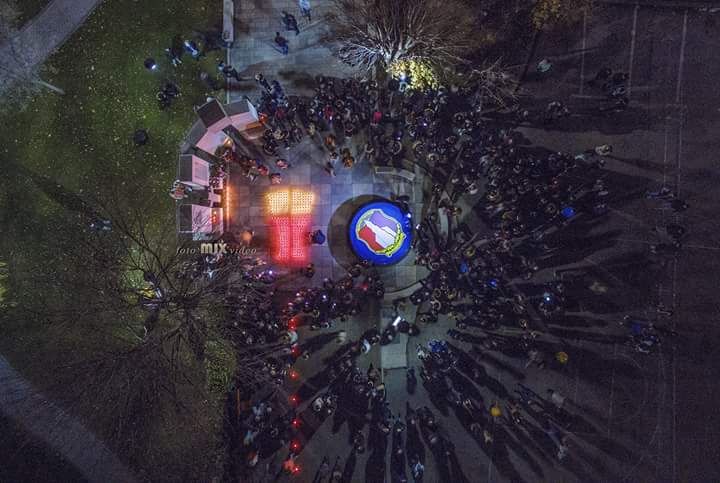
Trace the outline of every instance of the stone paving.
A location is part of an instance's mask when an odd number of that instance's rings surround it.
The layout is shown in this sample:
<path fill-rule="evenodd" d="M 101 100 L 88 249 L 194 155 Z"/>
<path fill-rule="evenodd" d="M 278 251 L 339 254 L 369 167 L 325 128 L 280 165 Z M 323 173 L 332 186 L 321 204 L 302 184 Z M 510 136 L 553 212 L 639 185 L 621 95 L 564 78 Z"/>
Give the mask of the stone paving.
<path fill-rule="evenodd" d="M 102 0 L 53 0 L 35 17 L 24 25 L 22 29 L 12 38 L 7 42 L 0 44 L 0 83 L 7 82 L 2 78 L 12 75 L 16 65 L 23 65 L 23 72 L 41 64 L 75 32 L 100 3 Z"/>
<path fill-rule="evenodd" d="M 244 81 L 229 81 L 228 98 L 233 101 L 248 95 L 253 101 L 260 97 L 254 78 L 255 73 L 261 73 L 269 80 L 278 79 L 289 96 L 310 96 L 314 95 L 315 75 L 342 77 L 354 76 L 358 73 L 333 57 L 331 50 L 332 45 L 325 40 L 330 31 L 324 19 L 330 8 L 331 0 L 312 0 L 312 23 L 302 16 L 296 1 L 287 0 L 253 1 L 235 2 L 235 39 L 233 48 L 228 51 L 229 63 L 237 69 Z M 317 269 L 316 277 L 341 277 L 345 272 L 344 266 L 355 260 L 347 242 L 347 225 L 359 200 L 381 197 L 389 198 L 391 194 L 410 194 L 413 204 L 413 213 L 418 217 L 423 211 L 423 173 L 416 173 L 419 179 L 412 183 L 398 176 L 376 174 L 356 147 L 351 146 L 351 150 L 358 161 L 351 171 L 337 165 L 335 178 L 331 177 L 323 168 L 327 155 L 321 145 L 321 139 L 317 137 L 278 154 L 288 160 L 292 167 L 283 173 L 283 185 L 313 190 L 316 195 L 315 224 L 312 229 L 321 229 L 328 237 L 327 246 L 312 246 L 312 260 Z M 251 227 L 256 233 L 255 245 L 261 250 L 267 246 L 267 225 L 264 218 L 264 195 L 269 187 L 269 181 L 262 178 L 249 185 L 248 180 L 231 175 L 231 230 L 236 234 Z M 413 263 L 412 253 L 398 265 L 379 269 L 389 291 L 406 287 L 418 280 L 418 269 Z M 285 30 L 281 20 L 282 10 L 294 14 L 299 23 L 300 35 Z M 273 38 L 278 31 L 290 42 L 289 55 L 283 55 L 274 47 Z M 268 158 L 265 163 L 273 169 L 275 158 Z M 353 139 L 353 143 L 361 147 L 365 141 Z M 262 160 L 262 152 L 258 149 L 255 155 Z"/>
<path fill-rule="evenodd" d="M 347 77 L 357 73 L 352 68 L 340 62 L 333 57 L 330 49 L 332 45 L 325 41 L 329 33 L 329 29 L 324 19 L 332 4 L 332 0 L 312 0 L 312 23 L 300 14 L 297 0 L 244 0 L 235 2 L 235 43 L 229 54 L 229 61 L 247 81 L 237 82 L 233 80 L 230 84 L 229 95 L 232 101 L 249 94 L 252 99 L 258 96 L 254 79 L 255 73 L 262 73 L 268 79 L 278 79 L 289 95 L 311 95 L 314 86 L 313 77 L 319 74 L 338 77 Z M 281 11 L 286 11 L 297 18 L 301 34 L 296 35 L 294 31 L 285 31 L 281 18 Z M 283 55 L 276 48 L 274 41 L 276 31 L 289 41 L 289 55 Z"/>
<path fill-rule="evenodd" d="M 254 231 L 253 247 L 258 248 L 258 255 L 268 258 L 269 230 L 265 212 L 265 194 L 273 188 L 290 187 L 312 191 L 316 195 L 312 229 L 321 229 L 328 237 L 325 245 L 311 247 L 311 261 L 315 264 L 317 280 L 326 277 L 337 279 L 345 275 L 347 267 L 357 260 L 349 247 L 348 236 L 348 224 L 355 211 L 361 204 L 374 198 L 389 198 L 394 194 L 410 195 L 412 212 L 418 218 L 423 212 L 423 185 L 425 178 L 419 170 L 414 181 L 392 174 L 378 174 L 363 156 L 356 156 L 357 163 L 349 169 L 339 165 L 335 167 L 336 176 L 331 176 L 324 168 L 327 152 L 317 138 L 308 139 L 286 151 L 282 149 L 277 153 L 290 163 L 291 167 L 286 170 L 273 170 L 276 157 L 260 158 L 271 170 L 280 172 L 283 177 L 281 185 L 271 186 L 268 177 L 259 177 L 253 182 L 230 168 L 230 230 L 237 238 L 246 228 Z M 414 265 L 414 257 L 411 252 L 405 259 L 396 265 L 378 268 L 388 291 L 400 290 L 416 282 L 425 269 Z M 300 277 L 291 286 L 307 283 Z M 283 267 L 277 267 L 280 273 L 284 273 Z M 351 151 L 356 151 L 356 146 L 351 146 Z"/>
<path fill-rule="evenodd" d="M 125 465 L 108 447 L 103 440 L 33 386 L 16 371 L 4 357 L 0 355 L 0 380 L 3 388 L 0 392 L 0 412 L 22 424 L 25 429 L 35 437 L 43 441 L 59 455 L 74 466 L 87 482 L 100 483 L 112 481 L 131 483 L 138 481 L 132 470 Z"/>
<path fill-rule="evenodd" d="M 522 360 L 489 350 L 478 357 L 487 372 L 487 385 L 480 390 L 486 401 L 505 400 L 519 379 L 541 395 L 549 386 L 565 394 L 577 419 L 572 429 L 570 459 L 562 464 L 536 441 L 543 439 L 529 431 L 510 432 L 504 444 L 489 449 L 476 443 L 451 412 L 440 416 L 441 424 L 452 437 L 465 475 L 455 481 L 520 482 L 630 482 L 720 481 L 716 461 L 718 444 L 716 398 L 709 384 L 713 379 L 712 348 L 717 346 L 715 288 L 720 274 L 716 217 L 718 202 L 716 159 L 708 155 L 717 145 L 717 106 L 711 104 L 718 65 L 707 45 L 719 45 L 717 28 L 709 28 L 704 13 L 666 9 L 610 7 L 601 9 L 566 38 L 543 36 L 533 62 L 546 57 L 555 63 L 551 78 L 524 86 L 539 110 L 549 100 L 567 100 L 574 114 L 566 126 L 527 126 L 521 131 L 538 145 L 575 154 L 605 141 L 616 147 L 602 175 L 610 181 L 624 181 L 613 200 L 611 215 L 592 230 L 592 235 L 611 234 L 607 248 L 577 255 L 568 251 L 536 275 L 533 285 L 551 279 L 554 267 L 582 268 L 591 280 L 608 285 L 608 294 L 585 297 L 577 309 L 547 323 L 551 336 L 566 343 L 572 362 L 562 370 L 525 368 Z M 306 92 L 301 79 L 338 68 L 324 46 L 316 45 L 313 59 L 301 55 L 300 38 L 289 34 L 291 55 L 284 58 L 270 46 L 281 8 L 295 3 L 274 1 L 262 8 L 253 3 L 242 11 L 271 19 L 254 30 L 258 42 L 268 42 L 262 55 L 234 50 L 231 57 L 244 76 L 261 71 L 269 77 L 288 74 L 290 92 Z M 670 262 L 670 276 L 643 268 L 636 263 L 645 258 L 646 245 L 657 241 L 654 225 L 679 220 L 641 197 L 644 189 L 656 189 L 663 183 L 675 188 L 693 207 L 683 218 L 690 231 L 681 257 Z M 654 305 L 660 302 L 676 310 L 671 324 L 683 335 L 677 347 L 653 358 L 637 354 L 620 342 L 617 320 L 625 313 L 639 313 L 656 320 Z M 599 99 L 583 83 L 603 65 L 633 73 L 632 102 L 626 117 L 598 117 L 595 106 Z M 327 420 L 307 443 L 299 460 L 306 472 L 294 481 L 309 481 L 323 456 L 345 463 L 350 452 L 345 426 L 336 431 Z M 402 369 L 385 373 L 393 413 L 404 412 L 404 401 L 435 408 L 421 385 L 413 396 L 406 394 Z M 442 320 L 436 325 L 422 327 L 423 333 L 407 343 L 407 363 L 418 365 L 413 346 L 434 337 L 444 337 L 450 322 Z M 383 313 L 381 307 L 370 307 L 346 324 L 350 339 Z M 337 349 L 329 345 L 298 367 L 308 377 L 323 369 L 323 359 Z M 365 481 L 365 471 L 370 464 L 367 453 L 356 460 L 352 481 Z M 427 455 L 426 481 L 439 481 L 432 455 Z M 379 349 L 361 359 L 361 366 L 377 360 Z M 472 203 L 463 206 L 465 217 L 473 216 Z M 237 84 L 238 88 L 253 89 L 253 81 Z M 358 175 L 357 182 L 368 186 L 373 182 Z M 519 290 L 532 290 L 531 284 L 517 283 Z M 317 165 L 312 171 L 328 177 Z"/>

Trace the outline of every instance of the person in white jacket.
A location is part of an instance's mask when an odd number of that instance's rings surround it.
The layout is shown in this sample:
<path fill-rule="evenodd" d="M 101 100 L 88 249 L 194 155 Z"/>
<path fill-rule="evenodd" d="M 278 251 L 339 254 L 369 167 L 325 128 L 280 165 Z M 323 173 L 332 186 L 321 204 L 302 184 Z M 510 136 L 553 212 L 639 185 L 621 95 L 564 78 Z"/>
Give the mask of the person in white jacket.
<path fill-rule="evenodd" d="M 299 7 L 301 11 L 302 16 L 306 17 L 308 20 L 308 22 L 311 22 L 311 13 L 310 0 L 299 0 Z"/>

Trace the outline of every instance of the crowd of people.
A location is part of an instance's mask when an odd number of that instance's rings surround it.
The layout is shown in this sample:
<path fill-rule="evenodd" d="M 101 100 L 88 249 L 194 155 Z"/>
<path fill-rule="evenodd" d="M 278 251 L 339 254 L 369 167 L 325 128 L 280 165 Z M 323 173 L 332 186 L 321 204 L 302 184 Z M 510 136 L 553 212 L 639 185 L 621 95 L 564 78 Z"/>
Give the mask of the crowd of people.
<path fill-rule="evenodd" d="M 185 38 L 177 37 L 173 39 L 170 46 L 164 49 L 164 54 L 171 69 L 165 69 L 152 57 L 144 58 L 143 65 L 148 71 L 160 74 L 163 79 L 155 95 L 160 110 L 165 110 L 171 107 L 173 101 L 181 95 L 181 89 L 173 79 L 175 77 L 173 72 L 183 64 L 183 57 L 187 56 L 198 62 L 210 52 L 221 49 L 224 45 L 221 34 L 217 32 L 209 32 L 196 32 L 192 38 Z M 222 86 L 216 78 L 210 73 L 201 68 L 199 78 L 211 92 L 219 90 Z M 219 73 L 225 77 L 232 77 L 241 80 L 236 70 L 220 61 L 218 67 Z"/>
<path fill-rule="evenodd" d="M 559 248 L 556 235 L 579 219 L 591 220 L 607 214 L 610 194 L 603 172 L 604 159 L 612 153 L 611 145 L 603 144 L 573 155 L 525 147 L 518 132 L 487 119 L 474 86 L 418 91 L 392 79 L 385 87 L 374 81 L 318 77 L 315 95 L 310 99 L 289 97 L 278 81 L 269 81 L 260 73 L 254 77 L 261 92 L 258 107 L 265 130 L 260 146 L 265 158 L 241 152 L 233 142 L 222 146 L 217 170 L 235 162 L 249 181 L 267 175 L 272 183 L 281 183 L 283 170 L 292 168 L 283 153 L 309 137 L 325 148 L 324 167 L 331 176 L 339 162 L 351 170 L 357 155 L 376 166 L 415 164 L 433 181 L 426 214 L 416 222 L 413 244 L 417 264 L 428 271 L 408 300 L 419 308 L 417 318 L 411 322 L 399 317 L 384 329 L 369 329 L 357 340 L 348 340 L 344 329 L 337 333 L 338 348 L 327 365 L 323 389 L 306 396 L 292 395 L 288 405 L 278 394 L 246 406 L 241 418 L 242 448 L 249 469 L 285 449 L 289 452 L 279 471 L 298 473 L 297 456 L 302 449 L 297 430 L 311 414 L 320 419 L 341 413 L 350 425 L 350 446 L 357 455 L 370 447 L 363 430 L 369 421 L 372 446 L 392 438 L 392 481 L 407 481 L 405 466 L 416 483 L 423 480 L 424 458 L 416 446 L 421 439 L 428 443 L 447 475 L 454 471 L 452 438 L 445 436 L 431 409 L 406 407 L 406 417 L 391 412 L 386 389 L 376 368 L 360 369 L 357 359 L 375 346 L 389 344 L 400 332 L 417 337 L 422 327 L 450 319 L 456 325 L 447 330 L 447 338 L 418 345 L 419 377 L 435 406 L 449 406 L 482 447 L 488 448 L 517 428 L 533 428 L 546 436 L 544 443 L 560 462 L 570 455 L 570 429 L 573 417 L 565 408 L 565 396 L 551 389 L 544 398 L 521 384 L 514 393 L 497 387 L 494 401 L 486 401 L 474 385 L 465 384 L 466 378 L 486 386 L 489 379 L 477 356 L 491 350 L 520 359 L 525 368 L 564 368 L 572 352 L 556 339 L 544 337 L 543 324 L 562 313 L 572 298 L 562 277 L 539 284 L 536 293 L 523 294 L 512 281 L 529 280 Z M 367 298 L 383 299 L 384 286 L 376 270 L 367 263 L 357 263 L 339 280 L 324 279 L 318 287 L 300 289 L 279 309 L 272 271 L 266 268 L 248 277 L 246 290 L 228 296 L 235 340 L 262 361 L 257 373 L 279 388 L 298 373 L 292 368 L 298 359 L 310 359 L 318 345 L 300 340 L 298 327 L 320 332 L 358 313 Z M 659 347 L 662 336 L 675 335 L 652 324 L 629 318 L 630 343 L 637 352 L 648 354 Z M 688 206 L 665 188 L 646 197 L 660 200 L 679 213 Z M 596 81 L 620 99 L 621 75 L 602 73 Z M 659 230 L 677 250 L 685 228 L 673 222 Z M 413 366 L 407 371 L 407 390 L 413 395 L 417 382 Z M 325 459 L 317 474 L 343 475 Z M 467 209 L 480 216 L 483 229 L 465 219 Z M 312 280 L 315 267 L 307 266 L 303 273 Z M 667 247 L 659 243 L 650 249 L 659 252 Z M 407 206 L 407 201 L 398 196 L 395 202 Z M 548 109 L 562 113 L 562 105 Z"/>

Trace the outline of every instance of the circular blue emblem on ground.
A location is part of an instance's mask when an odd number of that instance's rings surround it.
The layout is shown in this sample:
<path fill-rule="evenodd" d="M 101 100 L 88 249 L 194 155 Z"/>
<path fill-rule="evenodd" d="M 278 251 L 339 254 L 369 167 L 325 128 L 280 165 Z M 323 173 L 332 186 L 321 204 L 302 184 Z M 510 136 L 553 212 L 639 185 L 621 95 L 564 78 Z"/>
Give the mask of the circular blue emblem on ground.
<path fill-rule="evenodd" d="M 379 265 L 386 265 L 397 263 L 405 257 L 411 248 L 412 236 L 411 214 L 403 213 L 398 206 L 389 202 L 372 202 L 359 209 L 353 218 L 349 228 L 350 242 L 355 253 L 361 258 Z"/>

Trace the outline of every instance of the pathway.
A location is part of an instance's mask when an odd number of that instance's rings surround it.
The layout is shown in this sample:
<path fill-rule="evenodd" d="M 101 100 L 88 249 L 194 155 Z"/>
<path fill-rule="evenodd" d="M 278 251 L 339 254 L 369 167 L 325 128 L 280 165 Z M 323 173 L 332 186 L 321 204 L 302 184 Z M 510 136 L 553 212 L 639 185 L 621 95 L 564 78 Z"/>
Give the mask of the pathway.
<path fill-rule="evenodd" d="M 75 32 L 100 3 L 103 0 L 53 0 L 43 11 L 25 25 L 11 41 L 0 45 L 0 80 L 6 71 L 7 66 L 13 66 L 20 62 L 28 68 L 41 64 Z"/>
<path fill-rule="evenodd" d="M 324 18 L 331 8 L 332 0 L 312 0 L 312 22 L 302 17 L 296 0 L 244 0 L 235 2 L 235 40 L 233 48 L 229 52 L 229 63 L 236 67 L 242 77 L 249 80 L 239 83 L 232 81 L 229 92 L 232 100 L 240 99 L 244 95 L 249 95 L 253 100 L 260 95 L 253 77 L 257 73 L 263 73 L 268 80 L 278 79 L 286 92 L 291 95 L 312 95 L 315 84 L 312 77 L 318 75 L 341 77 L 348 77 L 356 74 L 355 70 L 335 58 L 331 51 L 331 46 L 325 41 L 330 30 Z M 298 21 L 300 34 L 284 30 L 280 15 L 283 10 L 295 16 Z M 276 49 L 273 40 L 277 31 L 289 41 L 289 55 L 283 55 Z"/>
<path fill-rule="evenodd" d="M 0 379 L 3 389 L 0 393 L 0 410 L 25 426 L 28 431 L 60 453 L 83 474 L 88 481 L 95 482 L 117 481 L 130 482 L 136 481 L 129 468 L 124 465 L 99 438 L 32 387 L 18 372 L 13 369 L 6 359 L 0 356 Z M 19 61 L 29 68 L 42 63 L 74 33 L 102 0 L 54 0 L 37 16 L 24 27 L 11 42 L 0 45 L 0 67 L 12 65 Z M 0 80 L 4 70 L 0 68 Z"/>
<path fill-rule="evenodd" d="M 4 357 L 0 356 L 0 411 L 22 424 L 28 432 L 45 442 L 54 450 L 60 453 L 70 463 L 90 482 L 121 482 L 128 483 L 137 481 L 128 467 L 116 457 L 103 441 L 33 387 L 14 369 Z"/>

